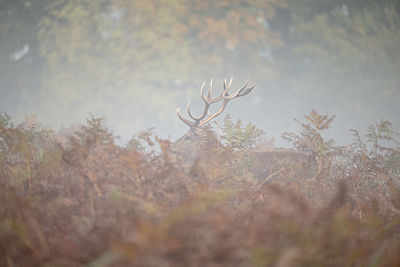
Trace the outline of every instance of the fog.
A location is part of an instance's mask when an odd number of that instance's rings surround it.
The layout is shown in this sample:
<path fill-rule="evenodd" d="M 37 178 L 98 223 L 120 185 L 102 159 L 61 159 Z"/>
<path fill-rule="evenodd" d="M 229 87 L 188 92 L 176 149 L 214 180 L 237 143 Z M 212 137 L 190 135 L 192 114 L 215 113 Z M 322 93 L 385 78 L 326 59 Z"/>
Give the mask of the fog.
<path fill-rule="evenodd" d="M 400 0 L 34 0 L 0 0 L 0 266 L 400 266 L 400 168 Z M 225 84 L 232 76 L 233 80 L 228 96 Z M 206 96 L 200 94 L 203 82 Z M 213 91 L 208 91 L 211 80 Z"/>
<path fill-rule="evenodd" d="M 341 145 L 352 141 L 351 128 L 364 133 L 368 125 L 383 119 L 391 121 L 397 130 L 400 126 L 400 9 L 397 1 L 323 1 L 310 0 L 296 1 L 204 1 L 105 1 L 51 1 L 47 0 L 27 1 L 4 1 L 0 2 L 0 110 L 10 114 L 20 123 L 29 115 L 35 113 L 38 121 L 55 129 L 85 122 L 89 114 L 105 118 L 106 125 L 120 138 L 123 145 L 132 135 L 152 126 L 160 137 L 176 139 L 187 131 L 188 127 L 179 120 L 175 111 L 178 106 L 185 117 L 188 99 L 194 114 L 201 114 L 203 107 L 200 92 L 201 83 L 213 80 L 214 96 L 222 93 L 223 79 L 233 77 L 232 92 L 242 87 L 246 79 L 257 86 L 249 95 L 230 102 L 222 115 L 216 120 L 219 124 L 227 113 L 235 120 L 239 119 L 246 123 L 251 122 L 265 131 L 268 137 L 275 137 L 277 146 L 287 145 L 279 138 L 283 132 L 300 130 L 294 118 L 304 121 L 303 115 L 314 109 L 323 114 L 336 116 L 327 135 Z M 216 104 L 211 109 L 214 113 L 220 106 Z"/>

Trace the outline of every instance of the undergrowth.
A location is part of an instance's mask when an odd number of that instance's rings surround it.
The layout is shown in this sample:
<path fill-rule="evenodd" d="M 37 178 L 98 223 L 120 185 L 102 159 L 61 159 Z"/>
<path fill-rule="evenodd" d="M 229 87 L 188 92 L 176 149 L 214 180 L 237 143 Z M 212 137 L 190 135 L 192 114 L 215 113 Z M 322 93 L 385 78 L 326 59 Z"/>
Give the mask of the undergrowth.
<path fill-rule="evenodd" d="M 228 118 L 223 126 L 221 145 L 207 151 L 189 172 L 184 172 L 170 154 L 170 141 L 159 139 L 151 129 L 142 132 L 123 147 L 114 144 L 116 138 L 104 125 L 101 119 L 90 117 L 85 124 L 67 134 L 55 132 L 31 120 L 17 126 L 5 112 L 0 114 L 0 229 L 0 266 L 295 266 L 400 266 L 400 159 L 399 134 L 393 130 L 390 122 L 382 121 L 369 127 L 364 137 L 354 130 L 354 143 L 339 148 L 332 140 L 325 140 L 320 132 L 328 129 L 333 117 L 323 116 L 314 111 L 305 116 L 306 122 L 299 122 L 303 129 L 299 134 L 289 133 L 283 135 L 295 148 L 284 152 L 290 155 L 306 155 L 307 164 L 279 160 L 278 172 L 269 166 L 267 177 L 256 177 L 260 167 L 253 164 L 239 165 L 249 157 L 275 155 L 276 151 L 252 152 L 263 133 L 251 124 L 234 123 Z M 238 171 L 236 166 L 246 167 L 248 171 Z M 270 160 L 267 165 L 274 165 L 277 161 Z"/>

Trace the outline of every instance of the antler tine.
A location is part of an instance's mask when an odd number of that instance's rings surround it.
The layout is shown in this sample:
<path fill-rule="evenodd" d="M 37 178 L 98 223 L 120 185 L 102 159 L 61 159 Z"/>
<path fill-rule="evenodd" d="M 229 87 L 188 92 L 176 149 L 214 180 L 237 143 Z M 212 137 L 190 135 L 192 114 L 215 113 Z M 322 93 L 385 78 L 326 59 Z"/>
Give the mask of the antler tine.
<path fill-rule="evenodd" d="M 201 97 L 203 100 L 204 102 L 204 96 L 203 92 L 205 84 L 205 82 L 203 82 L 200 90 Z"/>
<path fill-rule="evenodd" d="M 207 92 L 207 99 L 211 99 L 212 95 L 212 89 L 213 83 L 213 79 L 210 80 L 209 88 Z"/>
<path fill-rule="evenodd" d="M 244 96 L 248 94 L 254 89 L 256 85 L 254 84 L 253 86 L 246 88 L 242 88 L 241 92 L 239 93 L 238 97 Z"/>
<path fill-rule="evenodd" d="M 198 118 L 192 115 L 190 111 L 190 101 L 188 101 L 187 110 L 187 112 L 191 119 L 196 120 L 194 121 L 198 120 Z"/>
<path fill-rule="evenodd" d="M 203 95 L 203 91 L 201 91 L 201 96 L 202 100 L 206 103 L 210 103 L 208 102 L 213 99 L 211 98 L 212 94 L 212 91 L 213 81 L 211 78 L 210 82 L 209 87 L 207 90 L 206 96 Z"/>
<path fill-rule="evenodd" d="M 209 114 L 208 115 L 209 117 L 205 120 L 199 123 L 199 126 L 201 126 L 207 123 L 212 119 L 216 117 L 222 113 L 226 106 L 229 101 L 230 100 L 224 100 L 222 105 L 220 109 L 215 113 L 213 115 Z"/>
<path fill-rule="evenodd" d="M 182 117 L 180 113 L 180 108 L 177 108 L 176 111 L 179 118 L 186 124 L 190 127 L 193 127 L 194 125 L 194 123 Z"/>
<path fill-rule="evenodd" d="M 245 84 L 240 90 L 239 96 L 243 96 L 248 94 L 249 93 L 255 88 L 255 83 L 253 86 L 249 87 L 247 87 L 247 86 L 249 82 L 249 80 L 247 80 Z"/>
<path fill-rule="evenodd" d="M 204 90 L 205 82 L 203 82 L 201 89 L 201 97 L 203 100 L 205 104 L 204 110 L 202 114 L 201 115 L 197 117 L 192 114 L 190 110 L 190 102 L 188 102 L 188 106 L 187 111 L 190 118 L 194 120 L 193 126 L 198 126 L 201 120 L 205 118 L 208 114 L 208 112 L 210 104 L 208 100 L 211 99 L 212 81 L 211 79 L 209 87 L 206 94 L 206 98 L 204 95 Z"/>
<path fill-rule="evenodd" d="M 231 85 L 233 80 L 233 77 L 231 77 L 229 83 L 228 82 L 228 87 L 229 89 Z"/>
<path fill-rule="evenodd" d="M 244 96 L 251 92 L 255 87 L 255 85 L 254 85 L 251 87 L 247 88 L 247 86 L 249 82 L 250 81 L 247 81 L 244 86 L 235 93 L 232 95 L 230 95 L 226 98 L 230 100 L 238 97 Z"/>
<path fill-rule="evenodd" d="M 215 99 L 223 99 L 223 103 L 221 107 L 217 112 L 212 115 L 209 112 L 208 115 L 209 117 L 205 120 L 204 121 L 199 123 L 199 127 L 205 124 L 222 113 L 229 101 L 235 98 L 240 97 L 246 95 L 252 91 L 255 87 L 255 85 L 249 88 L 247 88 L 249 81 L 246 81 L 246 82 L 242 88 L 232 95 L 229 95 L 228 91 L 231 85 L 233 78 L 231 78 L 227 86 L 226 82 L 226 78 L 224 81 L 224 92 L 222 96 Z"/>
<path fill-rule="evenodd" d="M 178 108 L 177 111 L 178 117 L 186 124 L 190 126 L 191 128 L 201 126 L 205 124 L 222 113 L 229 101 L 235 98 L 247 95 L 255 88 L 255 84 L 251 87 L 247 87 L 249 82 L 248 80 L 242 88 L 237 91 L 232 95 L 228 92 L 233 80 L 233 76 L 228 83 L 225 78 L 223 84 L 224 89 L 223 93 L 219 97 L 212 98 L 212 90 L 213 80 L 211 79 L 208 90 L 204 96 L 204 89 L 205 83 L 202 84 L 201 90 L 201 97 L 205 104 L 203 112 L 200 116 L 197 117 L 192 114 L 190 110 L 190 101 L 188 102 L 187 111 L 190 118 L 195 121 L 190 121 L 184 118 L 180 115 L 180 111 Z M 216 113 L 212 114 L 209 111 L 210 105 L 220 101 L 222 101 L 222 105 L 220 109 Z M 204 120 L 205 121 L 201 121 L 207 116 L 209 117 Z"/>
<path fill-rule="evenodd" d="M 229 96 L 229 95 L 228 91 L 231 85 L 232 81 L 233 78 L 231 78 L 227 86 L 226 81 L 226 80 L 225 78 L 223 84 L 224 90 L 222 94 L 222 97 Z"/>
<path fill-rule="evenodd" d="M 252 87 L 248 88 L 242 93 L 239 95 L 242 96 L 249 94 L 253 89 L 254 89 L 256 85 L 254 84 Z"/>
<path fill-rule="evenodd" d="M 197 117 L 193 115 L 192 114 L 190 110 L 190 101 L 188 101 L 187 112 L 191 119 L 193 119 L 195 121 L 194 125 L 195 123 L 196 125 L 196 121 L 203 119 L 204 117 L 203 118 L 201 114 L 199 117 Z"/>

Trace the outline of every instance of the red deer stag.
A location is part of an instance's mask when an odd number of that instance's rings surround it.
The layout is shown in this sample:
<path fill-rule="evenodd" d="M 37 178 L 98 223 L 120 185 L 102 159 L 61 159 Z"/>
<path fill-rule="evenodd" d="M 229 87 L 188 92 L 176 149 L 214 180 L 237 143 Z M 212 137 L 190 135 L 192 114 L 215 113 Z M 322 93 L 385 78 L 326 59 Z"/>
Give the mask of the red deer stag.
<path fill-rule="evenodd" d="M 212 79 L 205 95 L 204 94 L 205 82 L 201 88 L 201 97 L 204 103 L 204 110 L 200 116 L 194 116 L 190 110 L 190 101 L 188 102 L 187 111 L 188 115 L 192 120 L 187 119 L 181 116 L 179 107 L 177 110 L 177 115 L 184 123 L 191 128 L 188 132 L 176 141 L 171 144 L 170 150 L 175 156 L 175 160 L 181 164 L 185 171 L 190 171 L 196 161 L 201 159 L 209 149 L 219 145 L 219 141 L 215 135 L 210 131 L 206 130 L 203 126 L 222 113 L 230 100 L 244 96 L 248 94 L 254 89 L 255 85 L 248 87 L 248 80 L 243 87 L 232 94 L 228 92 L 232 83 L 232 78 L 228 83 L 224 79 L 223 87 L 223 91 L 221 95 L 216 97 L 212 97 Z M 252 151 L 247 154 L 247 158 L 251 159 L 254 163 L 252 172 L 256 178 L 264 183 L 282 170 L 286 169 L 288 161 L 300 165 L 306 165 L 308 161 L 308 156 L 304 153 L 298 151 L 287 149 L 274 149 L 265 151 Z M 218 111 L 213 114 L 209 112 L 210 105 L 222 101 L 222 105 Z"/>
<path fill-rule="evenodd" d="M 181 116 L 179 107 L 177 110 L 177 115 L 184 123 L 190 127 L 189 131 L 175 142 L 171 144 L 171 151 L 175 156 L 178 161 L 182 164 L 185 170 L 190 169 L 196 161 L 200 158 L 204 151 L 211 146 L 217 146 L 218 141 L 211 131 L 207 131 L 203 126 L 223 112 L 230 100 L 244 96 L 250 93 L 254 89 L 255 85 L 248 87 L 248 80 L 243 87 L 232 94 L 228 92 L 232 83 L 232 77 L 228 83 L 224 79 L 223 87 L 223 91 L 221 95 L 216 97 L 212 97 L 212 79 L 204 96 L 204 90 L 205 84 L 204 82 L 201 88 L 201 98 L 204 103 L 204 110 L 200 116 L 194 116 L 190 110 L 190 100 L 188 103 L 187 112 L 192 121 Z M 210 105 L 218 102 L 222 102 L 222 105 L 218 111 L 213 114 L 209 112 Z"/>

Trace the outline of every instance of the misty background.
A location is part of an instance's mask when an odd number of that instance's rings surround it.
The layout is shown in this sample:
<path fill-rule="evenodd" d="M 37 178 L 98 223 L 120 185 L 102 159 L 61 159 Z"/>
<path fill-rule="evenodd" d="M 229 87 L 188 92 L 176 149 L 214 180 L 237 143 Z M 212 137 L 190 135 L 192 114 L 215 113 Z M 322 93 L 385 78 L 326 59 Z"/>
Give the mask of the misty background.
<path fill-rule="evenodd" d="M 223 79 L 233 77 L 232 92 L 241 87 L 246 80 L 256 84 L 256 89 L 248 96 L 230 102 L 220 119 L 228 114 L 235 120 L 240 119 L 246 123 L 251 121 L 266 132 L 267 136 L 275 136 L 277 145 L 283 145 L 279 135 L 287 131 L 295 131 L 299 128 L 293 118 L 303 119 L 303 115 L 314 109 L 323 114 L 336 116 L 329 133 L 340 145 L 352 141 L 351 128 L 365 132 L 366 126 L 382 119 L 391 120 L 396 130 L 400 127 L 400 2 L 396 0 L 323 0 L 167 0 L 126 1 L 120 0 L 37 0 L 33 1 L 13 0 L 0 0 L 0 110 L 11 114 L 20 123 L 28 114 L 36 114 L 38 121 L 55 129 L 83 122 L 90 113 L 97 117 L 105 117 L 106 124 L 124 142 L 139 131 L 153 126 L 157 134 L 174 140 L 186 132 L 189 128 L 179 120 L 175 111 L 179 106 L 185 116 L 187 100 L 191 100 L 193 113 L 199 114 L 203 107 L 199 91 L 203 80 L 207 83 L 213 78 L 215 95 L 221 93 Z"/>

